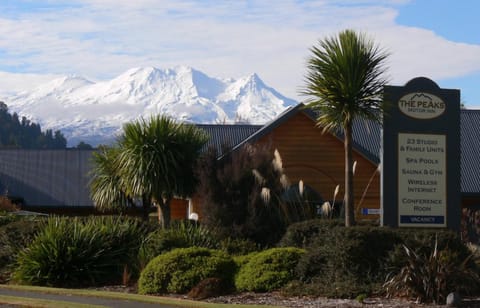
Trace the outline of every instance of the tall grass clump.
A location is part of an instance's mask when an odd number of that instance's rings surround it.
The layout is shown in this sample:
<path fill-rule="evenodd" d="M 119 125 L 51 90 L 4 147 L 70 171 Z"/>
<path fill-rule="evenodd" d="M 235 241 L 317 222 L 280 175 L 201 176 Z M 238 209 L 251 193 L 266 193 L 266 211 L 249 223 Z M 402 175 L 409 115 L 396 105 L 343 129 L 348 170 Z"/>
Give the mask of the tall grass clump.
<path fill-rule="evenodd" d="M 144 232 L 141 226 L 136 220 L 119 217 L 91 217 L 86 219 L 51 217 L 45 224 L 31 244 L 18 254 L 14 279 L 19 283 L 35 285 L 72 287 L 100 285 L 106 283 L 120 283 L 124 274 L 125 268 L 134 269 L 137 262 L 136 257 Z"/>

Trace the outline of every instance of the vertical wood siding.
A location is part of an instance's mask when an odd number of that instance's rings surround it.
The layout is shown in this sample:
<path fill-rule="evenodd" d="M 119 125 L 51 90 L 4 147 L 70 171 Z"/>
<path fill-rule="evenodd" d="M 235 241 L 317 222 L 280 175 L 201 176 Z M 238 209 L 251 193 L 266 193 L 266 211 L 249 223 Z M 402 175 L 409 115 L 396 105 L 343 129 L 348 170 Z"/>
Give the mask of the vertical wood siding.
<path fill-rule="evenodd" d="M 336 185 L 340 185 L 340 191 L 335 200 L 343 200 L 344 188 L 344 142 L 330 133 L 322 133 L 322 129 L 316 126 L 314 122 L 304 114 L 300 112 L 268 134 L 258 142 L 271 146 L 273 150 L 277 149 L 281 155 L 286 175 L 289 177 L 291 184 L 296 184 L 300 179 L 320 193 L 324 200 L 332 200 Z M 356 211 L 356 217 L 361 219 L 366 218 L 378 218 L 378 215 L 361 216 L 361 208 L 380 208 L 380 178 L 376 165 L 354 151 L 354 159 L 357 163 L 354 179 L 354 188 Z M 367 191 L 367 186 L 373 175 L 373 179 Z M 366 190 L 365 197 L 360 205 L 361 198 Z"/>

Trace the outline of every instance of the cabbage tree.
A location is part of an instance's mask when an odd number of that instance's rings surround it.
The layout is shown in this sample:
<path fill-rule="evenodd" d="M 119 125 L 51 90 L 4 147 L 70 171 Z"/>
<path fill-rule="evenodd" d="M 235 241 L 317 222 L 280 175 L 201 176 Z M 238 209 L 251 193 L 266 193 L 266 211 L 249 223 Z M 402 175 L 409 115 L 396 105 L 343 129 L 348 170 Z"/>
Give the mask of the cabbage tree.
<path fill-rule="evenodd" d="M 159 223 L 164 227 L 169 227 L 171 214 L 170 204 L 173 197 L 188 197 L 193 193 L 196 183 L 196 178 L 194 172 L 194 166 L 202 148 L 207 140 L 205 133 L 193 125 L 180 123 L 166 116 L 153 116 L 147 120 L 142 118 L 136 121 L 125 124 L 123 128 L 124 132 L 119 141 L 120 154 L 118 156 L 118 168 L 121 186 L 132 196 L 150 196 L 153 203 L 157 206 Z"/>
<path fill-rule="evenodd" d="M 193 193 L 196 183 L 194 167 L 201 150 L 207 139 L 203 131 L 190 124 L 179 123 L 166 116 L 153 116 L 148 119 L 141 119 L 125 124 L 123 128 L 123 133 L 114 148 L 102 149 L 94 155 L 93 178 L 90 185 L 92 199 L 99 208 L 118 207 L 123 207 L 129 204 L 133 205 L 133 199 L 141 199 L 144 207 L 144 214 L 148 214 L 148 209 L 152 203 L 157 206 L 159 223 L 164 227 L 169 227 L 171 214 L 170 207 L 171 200 L 175 197 L 188 197 Z"/>
<path fill-rule="evenodd" d="M 301 93 L 308 97 L 306 101 L 308 107 L 318 111 L 317 124 L 325 131 L 333 131 L 343 128 L 345 159 L 345 193 L 344 197 L 345 209 L 345 226 L 355 225 L 354 208 L 353 165 L 352 148 L 352 127 L 355 117 L 380 121 L 381 111 L 384 107 L 382 99 L 383 90 L 386 80 L 383 76 L 385 71 L 384 65 L 388 54 L 363 34 L 350 30 L 343 30 L 336 36 L 328 37 L 318 42 L 318 46 L 314 46 L 310 49 L 311 55 L 308 59 L 307 65 L 306 84 Z"/>

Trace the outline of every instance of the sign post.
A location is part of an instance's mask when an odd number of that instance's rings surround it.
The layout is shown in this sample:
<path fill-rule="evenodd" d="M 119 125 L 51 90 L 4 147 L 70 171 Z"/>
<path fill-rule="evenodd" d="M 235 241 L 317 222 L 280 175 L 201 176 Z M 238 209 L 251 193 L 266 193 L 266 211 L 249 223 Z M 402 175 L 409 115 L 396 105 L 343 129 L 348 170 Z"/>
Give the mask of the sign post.
<path fill-rule="evenodd" d="M 427 78 L 419 77 L 410 81 L 403 87 L 385 86 L 385 100 L 390 104 L 385 113 L 382 136 L 381 173 L 382 225 L 397 227 L 447 228 L 459 231 L 461 206 L 460 187 L 460 90 L 440 89 L 437 84 Z"/>

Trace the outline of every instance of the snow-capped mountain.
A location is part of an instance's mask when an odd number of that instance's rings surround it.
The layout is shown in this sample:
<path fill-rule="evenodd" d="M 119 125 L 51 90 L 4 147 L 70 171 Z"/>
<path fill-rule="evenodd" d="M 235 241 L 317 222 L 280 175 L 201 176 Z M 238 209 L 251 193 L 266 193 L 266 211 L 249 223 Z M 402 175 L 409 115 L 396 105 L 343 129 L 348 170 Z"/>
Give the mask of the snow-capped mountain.
<path fill-rule="evenodd" d="M 43 129 L 49 128 L 62 131 L 70 145 L 75 145 L 81 140 L 95 145 L 112 141 L 121 132 L 122 124 L 140 117 L 148 117 L 154 114 L 167 114 L 178 120 L 194 123 L 231 123 L 240 120 L 256 124 L 266 123 L 288 107 L 298 103 L 294 100 L 286 98 L 270 87 L 266 86 L 256 74 L 237 79 L 225 79 L 213 78 L 190 67 L 180 66 L 172 69 L 161 69 L 149 67 L 131 69 L 111 80 L 94 82 L 79 76 L 67 76 L 55 79 L 30 90 L 0 98 L 8 105 L 10 110 L 41 124 Z"/>

